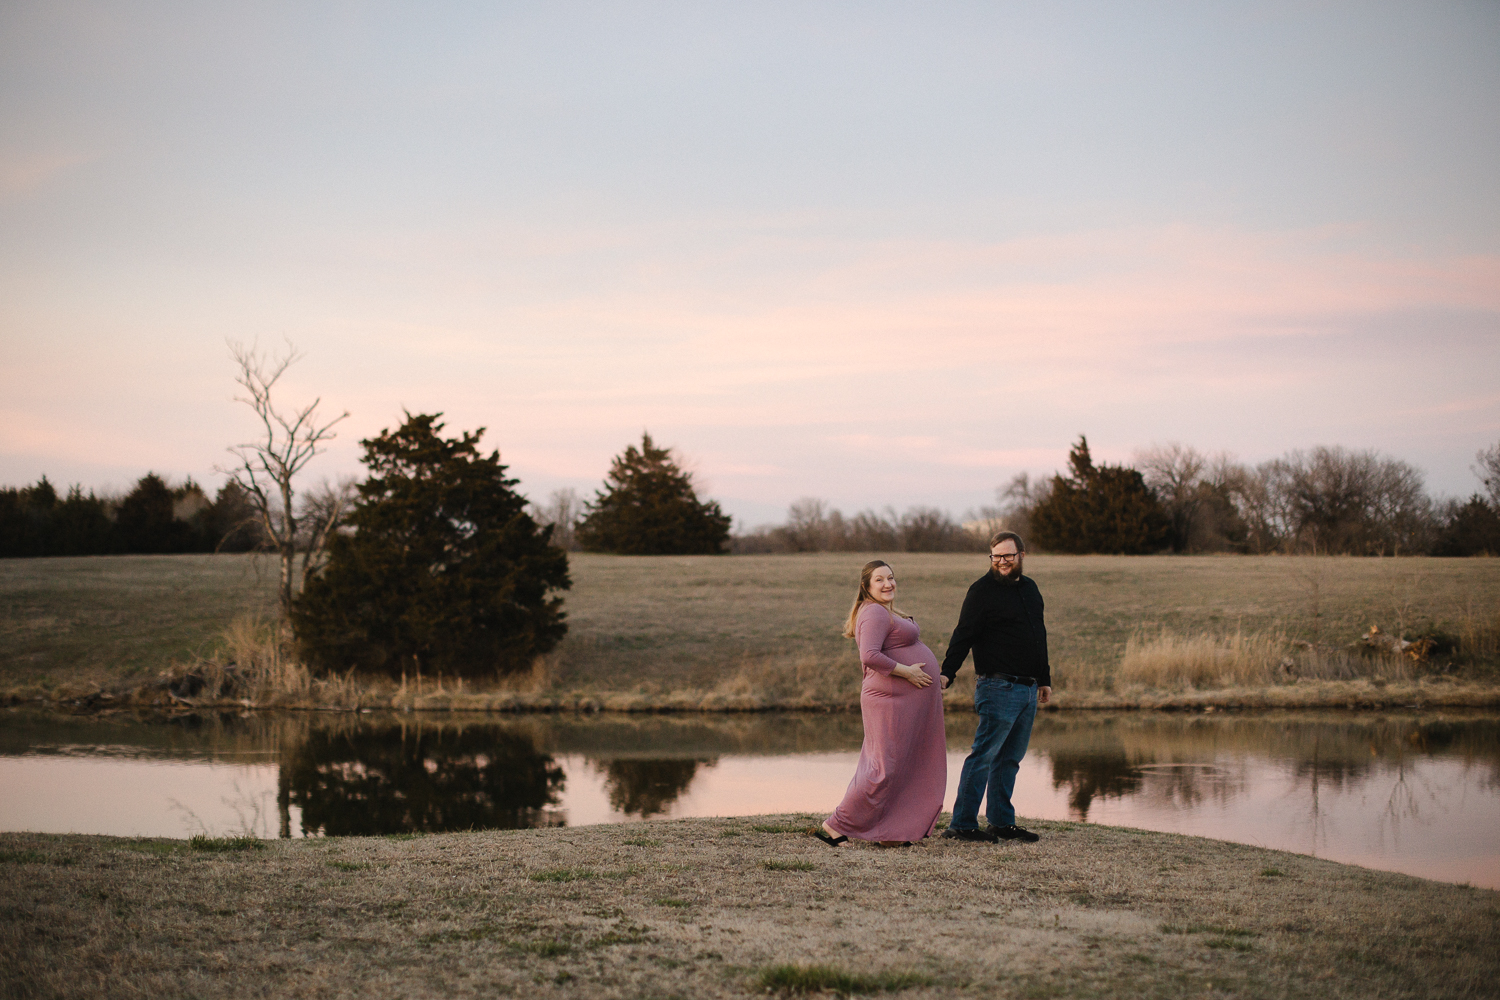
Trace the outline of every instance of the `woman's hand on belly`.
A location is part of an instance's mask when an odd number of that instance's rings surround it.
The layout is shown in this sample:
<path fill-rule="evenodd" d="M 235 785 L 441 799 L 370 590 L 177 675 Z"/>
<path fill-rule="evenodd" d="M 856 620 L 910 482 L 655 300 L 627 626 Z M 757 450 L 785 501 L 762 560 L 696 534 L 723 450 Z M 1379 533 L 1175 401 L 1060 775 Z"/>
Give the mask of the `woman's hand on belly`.
<path fill-rule="evenodd" d="M 932 683 L 932 677 L 923 669 L 926 665 L 925 661 L 910 665 L 899 665 L 891 670 L 891 677 L 899 677 L 919 689 L 924 688 Z"/>

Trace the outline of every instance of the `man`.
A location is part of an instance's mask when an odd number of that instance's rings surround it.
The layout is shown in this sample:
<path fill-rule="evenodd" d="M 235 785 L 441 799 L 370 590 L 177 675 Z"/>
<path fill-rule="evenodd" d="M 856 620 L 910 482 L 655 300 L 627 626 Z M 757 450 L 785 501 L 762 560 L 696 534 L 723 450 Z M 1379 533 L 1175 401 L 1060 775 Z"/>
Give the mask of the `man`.
<path fill-rule="evenodd" d="M 1026 751 L 1037 705 L 1050 702 L 1051 689 L 1042 596 L 1033 580 L 1023 575 L 1024 543 L 1017 533 L 1001 530 L 990 539 L 991 569 L 969 588 L 941 670 L 943 689 L 949 687 L 972 648 L 978 679 L 974 699 L 979 721 L 972 748 L 963 765 L 950 825 L 942 837 L 973 842 L 996 843 L 999 839 L 1036 842 L 1039 836 L 1015 825 L 1015 813 L 1011 799 L 1020 762 Z M 987 791 L 987 831 L 978 828 L 978 808 Z"/>

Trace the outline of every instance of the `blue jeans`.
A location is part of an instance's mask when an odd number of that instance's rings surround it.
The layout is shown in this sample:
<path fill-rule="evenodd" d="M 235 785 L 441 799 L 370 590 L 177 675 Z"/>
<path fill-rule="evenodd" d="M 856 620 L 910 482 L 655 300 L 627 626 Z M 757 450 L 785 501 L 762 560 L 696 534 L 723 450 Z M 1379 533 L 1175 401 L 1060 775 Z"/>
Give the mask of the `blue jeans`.
<path fill-rule="evenodd" d="M 950 826 L 955 829 L 977 829 L 979 804 L 988 792 L 986 815 L 991 826 L 1014 825 L 1015 813 L 1011 799 L 1020 763 L 1027 749 L 1037 706 L 1037 688 L 991 677 L 979 677 L 977 683 L 974 702 L 979 721 L 971 751 L 963 764 Z"/>

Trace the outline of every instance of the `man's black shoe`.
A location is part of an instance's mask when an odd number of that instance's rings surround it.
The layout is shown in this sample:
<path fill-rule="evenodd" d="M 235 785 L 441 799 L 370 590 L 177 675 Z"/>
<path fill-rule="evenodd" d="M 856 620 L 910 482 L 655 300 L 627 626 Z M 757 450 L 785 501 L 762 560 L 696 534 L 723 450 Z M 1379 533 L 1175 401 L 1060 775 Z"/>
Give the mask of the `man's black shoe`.
<path fill-rule="evenodd" d="M 971 829 L 959 829 L 948 827 L 941 835 L 943 839 L 952 839 L 971 842 L 994 844 L 996 840 L 995 834 L 989 830 Z"/>
<path fill-rule="evenodd" d="M 1007 826 L 995 827 L 989 827 L 986 832 L 993 838 L 997 840 L 1012 840 L 1024 842 L 1035 842 L 1039 841 L 1039 835 L 1012 824 Z"/>

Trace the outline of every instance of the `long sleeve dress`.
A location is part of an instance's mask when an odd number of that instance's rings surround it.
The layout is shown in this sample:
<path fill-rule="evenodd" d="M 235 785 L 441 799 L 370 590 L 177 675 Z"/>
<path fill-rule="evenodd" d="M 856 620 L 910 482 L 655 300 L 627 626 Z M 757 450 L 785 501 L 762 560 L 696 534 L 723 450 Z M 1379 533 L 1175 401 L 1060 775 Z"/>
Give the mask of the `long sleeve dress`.
<path fill-rule="evenodd" d="M 864 674 L 860 695 L 864 738 L 857 769 L 842 802 L 827 820 L 827 826 L 839 834 L 865 840 L 916 841 L 931 834 L 946 791 L 946 749 L 938 657 L 921 641 L 917 623 L 895 616 L 879 603 L 867 603 L 857 616 L 855 632 Z M 921 664 L 934 683 L 920 689 L 890 673 L 897 665 Z"/>

